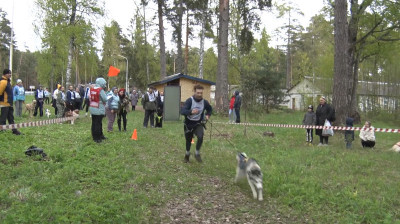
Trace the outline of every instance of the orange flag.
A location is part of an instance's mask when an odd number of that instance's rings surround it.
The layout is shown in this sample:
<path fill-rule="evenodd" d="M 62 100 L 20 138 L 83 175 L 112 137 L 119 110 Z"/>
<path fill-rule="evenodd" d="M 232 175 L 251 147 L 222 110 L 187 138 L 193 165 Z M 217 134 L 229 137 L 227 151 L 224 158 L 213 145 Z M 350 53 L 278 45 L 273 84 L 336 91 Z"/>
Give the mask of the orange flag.
<path fill-rule="evenodd" d="M 117 76 L 119 74 L 120 70 L 119 69 L 112 66 L 111 67 L 110 65 L 109 70 L 108 76 L 110 77 Z"/>

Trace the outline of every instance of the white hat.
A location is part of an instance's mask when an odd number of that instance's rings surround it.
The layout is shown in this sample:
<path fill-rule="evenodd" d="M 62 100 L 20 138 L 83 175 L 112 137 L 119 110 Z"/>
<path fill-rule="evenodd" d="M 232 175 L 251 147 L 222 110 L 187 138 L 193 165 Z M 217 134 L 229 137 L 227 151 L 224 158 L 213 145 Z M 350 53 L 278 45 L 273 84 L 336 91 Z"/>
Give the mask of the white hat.
<path fill-rule="evenodd" d="M 22 81 L 21 79 L 17 79 L 16 83 L 18 84 L 23 82 Z"/>

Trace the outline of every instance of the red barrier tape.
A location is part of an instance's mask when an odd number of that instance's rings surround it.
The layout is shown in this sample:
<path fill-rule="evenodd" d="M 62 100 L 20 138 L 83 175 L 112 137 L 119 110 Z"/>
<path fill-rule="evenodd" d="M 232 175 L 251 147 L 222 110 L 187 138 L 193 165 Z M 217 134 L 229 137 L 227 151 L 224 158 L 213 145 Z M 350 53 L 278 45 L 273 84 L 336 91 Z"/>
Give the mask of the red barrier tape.
<path fill-rule="evenodd" d="M 22 123 L 16 124 L 6 125 L 2 125 L 0 126 L 0 130 L 18 129 L 19 128 L 29 127 L 42 126 L 52 124 L 59 123 L 67 121 L 77 119 L 74 117 L 67 117 L 63 118 L 58 118 L 54 119 L 37 121 L 33 122 Z"/>
<path fill-rule="evenodd" d="M 322 129 L 343 130 L 350 130 L 355 131 L 368 130 L 372 130 L 376 132 L 396 133 L 400 133 L 400 129 L 396 129 L 376 128 L 372 128 L 352 127 L 330 126 L 331 127 L 324 126 L 304 125 L 300 125 L 280 124 L 271 124 L 251 123 L 231 123 L 214 121 L 212 123 L 216 124 L 235 125 L 252 126 L 273 127 L 293 128 L 310 129 Z"/>

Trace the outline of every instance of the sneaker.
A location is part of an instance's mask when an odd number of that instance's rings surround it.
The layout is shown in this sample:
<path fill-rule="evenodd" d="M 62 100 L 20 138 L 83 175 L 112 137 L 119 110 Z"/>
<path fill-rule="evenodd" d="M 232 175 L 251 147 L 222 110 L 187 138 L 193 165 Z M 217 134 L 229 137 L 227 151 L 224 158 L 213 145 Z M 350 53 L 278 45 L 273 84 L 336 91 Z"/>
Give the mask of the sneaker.
<path fill-rule="evenodd" d="M 189 155 L 185 154 L 184 161 L 186 163 L 190 162 L 189 161 L 190 153 Z"/>
<path fill-rule="evenodd" d="M 103 142 L 101 141 L 103 140 L 94 140 L 94 142 L 99 143 Z"/>
<path fill-rule="evenodd" d="M 323 145 L 324 144 L 320 143 L 317 145 L 318 147 L 323 146 Z"/>
<path fill-rule="evenodd" d="M 200 154 L 196 154 L 198 155 L 195 155 L 195 159 L 200 163 L 202 163 L 201 155 Z"/>

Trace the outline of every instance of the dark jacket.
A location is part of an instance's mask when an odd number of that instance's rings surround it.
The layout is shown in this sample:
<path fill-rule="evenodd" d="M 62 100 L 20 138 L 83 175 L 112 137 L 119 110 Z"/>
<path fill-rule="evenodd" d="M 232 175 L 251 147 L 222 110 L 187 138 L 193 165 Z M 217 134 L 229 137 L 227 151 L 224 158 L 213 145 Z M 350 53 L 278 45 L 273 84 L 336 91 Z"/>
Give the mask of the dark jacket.
<path fill-rule="evenodd" d="M 234 109 L 240 109 L 242 102 L 242 98 L 239 94 L 239 91 L 235 91 L 235 96 Z"/>
<path fill-rule="evenodd" d="M 210 104 L 207 100 L 204 99 L 204 109 L 202 113 L 201 117 L 199 121 L 193 121 L 188 119 L 187 116 L 192 114 L 191 113 L 192 101 L 191 97 L 185 101 L 184 105 L 181 109 L 181 114 L 185 116 L 185 124 L 189 126 L 193 126 L 204 120 L 204 114 L 211 116 L 212 110 L 212 108 Z M 198 102 L 194 97 L 194 96 L 192 97 Z"/>
<path fill-rule="evenodd" d="M 321 126 L 323 126 L 325 123 L 326 118 L 328 121 L 332 122 L 334 117 L 334 110 L 331 106 L 331 105 L 326 103 L 323 105 L 319 104 L 316 111 L 316 125 Z M 316 129 L 316 133 L 317 135 L 321 135 L 322 133 L 322 129 Z"/>

